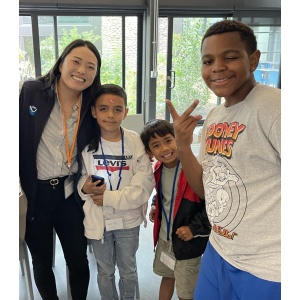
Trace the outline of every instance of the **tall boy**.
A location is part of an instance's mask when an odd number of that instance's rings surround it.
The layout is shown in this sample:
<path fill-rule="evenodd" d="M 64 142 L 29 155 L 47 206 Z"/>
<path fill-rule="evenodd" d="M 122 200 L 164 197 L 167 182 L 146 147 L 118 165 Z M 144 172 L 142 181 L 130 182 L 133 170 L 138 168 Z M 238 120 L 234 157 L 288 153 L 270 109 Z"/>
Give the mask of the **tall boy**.
<path fill-rule="evenodd" d="M 140 135 L 149 156 L 154 157 L 157 161 L 154 167 L 154 175 L 156 183 L 156 189 L 157 193 L 155 203 L 150 212 L 150 221 L 154 213 L 154 247 L 156 247 L 153 269 L 156 274 L 162 276 L 161 284 L 159 294 L 159 300 L 170 300 L 173 294 L 176 281 L 176 288 L 179 299 L 193 299 L 193 295 L 199 271 L 201 256 L 203 254 L 211 228 L 205 210 L 204 201 L 199 198 L 193 191 L 187 182 L 179 160 L 173 127 L 168 121 L 156 119 L 149 122 L 145 125 Z"/>
<path fill-rule="evenodd" d="M 202 60 L 202 76 L 206 84 L 217 96 L 225 98 L 225 103 L 213 109 L 207 117 L 203 126 L 199 162 L 193 157 L 189 141 L 199 116 L 191 116 L 198 103 L 197 99 L 180 117 L 171 102 L 167 100 L 170 112 L 174 121 L 175 133 L 180 158 L 189 183 L 200 197 L 205 196 L 207 213 L 212 226 L 212 231 L 202 261 L 197 286 L 195 290 L 195 299 L 208 300 L 226 299 L 261 300 L 279 300 L 281 291 L 280 265 L 281 251 L 280 219 L 281 211 L 281 145 L 280 106 L 281 94 L 279 89 L 259 84 L 255 81 L 253 73 L 258 65 L 260 52 L 257 48 L 257 41 L 252 29 L 243 23 L 236 21 L 224 20 L 211 26 L 204 35 L 201 48 Z"/>

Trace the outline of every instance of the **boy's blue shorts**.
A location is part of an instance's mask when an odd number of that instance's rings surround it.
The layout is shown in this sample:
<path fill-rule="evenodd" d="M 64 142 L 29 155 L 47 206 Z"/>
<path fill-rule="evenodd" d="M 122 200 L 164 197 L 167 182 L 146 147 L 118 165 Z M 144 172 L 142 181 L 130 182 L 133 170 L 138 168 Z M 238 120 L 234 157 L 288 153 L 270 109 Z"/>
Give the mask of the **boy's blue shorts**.
<path fill-rule="evenodd" d="M 264 280 L 257 277 L 247 272 L 237 269 L 223 259 L 216 251 L 209 242 L 208 242 L 201 261 L 200 271 L 196 287 L 194 293 L 194 300 L 281 300 L 281 283 Z"/>

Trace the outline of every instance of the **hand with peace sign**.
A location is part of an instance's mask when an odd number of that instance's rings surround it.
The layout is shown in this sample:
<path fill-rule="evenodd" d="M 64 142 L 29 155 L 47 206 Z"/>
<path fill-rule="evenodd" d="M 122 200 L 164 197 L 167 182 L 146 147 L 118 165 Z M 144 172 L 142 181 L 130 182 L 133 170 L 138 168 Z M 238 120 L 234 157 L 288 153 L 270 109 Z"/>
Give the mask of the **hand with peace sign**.
<path fill-rule="evenodd" d="M 194 100 L 192 104 L 180 115 L 177 112 L 173 105 L 169 99 L 167 99 L 166 103 L 168 106 L 171 115 L 173 119 L 173 124 L 177 146 L 177 148 L 183 170 L 190 185 L 197 195 L 202 199 L 204 199 L 204 190 L 202 180 L 202 174 L 203 172 L 202 167 L 193 153 L 191 147 L 193 136 L 193 131 L 197 125 L 197 121 L 202 119 L 202 115 L 191 115 L 199 103 L 199 100 Z"/>
<path fill-rule="evenodd" d="M 193 137 L 193 132 L 197 125 L 197 121 L 201 120 L 202 116 L 201 115 L 197 115 L 193 116 L 191 114 L 197 106 L 199 104 L 199 100 L 194 100 L 192 104 L 184 111 L 182 115 L 178 115 L 178 114 L 171 101 L 171 100 L 167 99 L 166 102 L 167 105 L 171 115 L 173 119 L 173 123 L 177 145 L 178 148 L 190 147 Z"/>

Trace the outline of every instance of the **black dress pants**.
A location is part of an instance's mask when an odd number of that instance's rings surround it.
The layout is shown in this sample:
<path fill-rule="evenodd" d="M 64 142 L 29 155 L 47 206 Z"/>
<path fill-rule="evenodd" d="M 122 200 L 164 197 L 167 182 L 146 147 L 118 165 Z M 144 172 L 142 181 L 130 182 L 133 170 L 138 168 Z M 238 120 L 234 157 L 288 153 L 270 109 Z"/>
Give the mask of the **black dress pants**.
<path fill-rule="evenodd" d="M 45 300 L 51 300 L 58 299 L 55 278 L 52 268 L 53 248 L 53 228 L 54 228 L 60 241 L 64 255 L 69 271 L 69 277 L 71 293 L 73 300 L 85 300 L 87 296 L 90 275 L 87 256 L 87 241 L 84 235 L 83 214 L 73 194 L 69 198 L 65 199 L 64 194 L 64 183 L 62 182 L 55 186 L 55 190 L 49 183 L 39 181 L 38 192 L 34 215 L 34 219 L 27 222 L 26 233 L 25 239 L 32 257 L 33 269 L 35 282 L 41 296 Z"/>

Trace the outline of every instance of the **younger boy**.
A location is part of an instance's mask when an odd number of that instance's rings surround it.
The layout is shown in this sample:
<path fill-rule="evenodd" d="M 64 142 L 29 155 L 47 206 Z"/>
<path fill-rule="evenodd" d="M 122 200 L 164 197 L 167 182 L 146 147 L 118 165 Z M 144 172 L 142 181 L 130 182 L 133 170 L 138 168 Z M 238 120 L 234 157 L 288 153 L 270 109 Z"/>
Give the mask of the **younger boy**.
<path fill-rule="evenodd" d="M 83 162 L 84 167 L 82 173 L 82 177 L 78 184 L 78 192 L 85 202 L 83 208 L 85 215 L 84 220 L 85 234 L 91 241 L 97 263 L 98 275 L 98 284 L 102 300 L 119 300 L 115 282 L 115 266 L 118 266 L 120 277 L 119 285 L 120 299 L 135 299 L 137 282 L 136 252 L 139 244 L 139 232 L 141 223 L 146 224 L 147 203 L 155 184 L 153 175 L 152 166 L 139 135 L 135 132 L 120 127 L 128 112 L 127 103 L 127 95 L 122 87 L 112 84 L 105 84 L 97 92 L 92 103 L 92 115 L 95 119 L 92 139 L 82 152 Z M 97 186 L 101 181 L 91 182 L 91 175 L 97 175 L 103 177 L 106 183 L 101 186 Z"/>
<path fill-rule="evenodd" d="M 154 167 L 154 175 L 156 183 L 156 195 L 155 206 L 151 205 L 150 220 L 154 220 L 154 247 L 156 247 L 155 257 L 153 267 L 154 273 L 163 277 L 162 278 L 159 294 L 159 300 L 170 300 L 173 296 L 175 281 L 177 293 L 179 299 L 193 299 L 193 295 L 199 271 L 201 256 L 204 251 L 211 228 L 205 210 L 204 201 L 199 198 L 193 191 L 189 185 L 182 170 L 178 155 L 174 132 L 172 125 L 168 121 L 156 119 L 149 122 L 145 125 L 141 133 L 141 137 L 148 155 L 155 158 L 157 162 Z"/>

